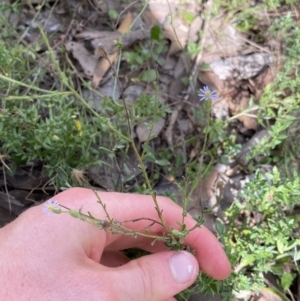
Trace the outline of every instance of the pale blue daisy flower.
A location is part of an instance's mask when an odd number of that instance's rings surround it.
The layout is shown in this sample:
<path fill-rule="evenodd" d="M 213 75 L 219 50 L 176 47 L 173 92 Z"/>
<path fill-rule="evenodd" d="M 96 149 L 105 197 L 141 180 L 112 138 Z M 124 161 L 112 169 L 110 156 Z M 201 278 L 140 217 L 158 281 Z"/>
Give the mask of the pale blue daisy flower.
<path fill-rule="evenodd" d="M 50 199 L 50 200 L 47 201 L 44 205 L 43 209 L 43 213 L 47 215 L 47 216 L 51 216 L 54 210 L 59 211 L 61 210 L 59 206 L 59 203 L 56 201 L 54 201 Z"/>
<path fill-rule="evenodd" d="M 213 90 L 213 91 L 210 90 L 208 86 L 204 86 L 203 89 L 200 89 L 199 92 L 198 96 L 200 97 L 200 101 L 209 100 L 209 99 L 213 101 L 217 99 L 218 95 L 217 97 L 217 91 Z"/>

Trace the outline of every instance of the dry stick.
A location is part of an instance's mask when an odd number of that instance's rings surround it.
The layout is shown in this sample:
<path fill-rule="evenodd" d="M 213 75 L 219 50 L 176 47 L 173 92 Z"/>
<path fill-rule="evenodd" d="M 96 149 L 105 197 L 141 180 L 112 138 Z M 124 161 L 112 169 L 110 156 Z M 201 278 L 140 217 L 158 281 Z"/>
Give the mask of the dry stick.
<path fill-rule="evenodd" d="M 169 145 L 171 145 L 173 144 L 172 131 L 174 127 L 174 125 L 177 120 L 178 114 L 179 112 L 182 108 L 184 104 L 184 102 L 180 102 L 180 103 L 174 111 L 173 111 L 169 120 L 169 124 L 165 132 L 165 136 L 167 141 Z M 173 30 L 174 34 L 176 38 L 177 43 L 179 44 L 182 51 L 184 50 L 177 35 L 176 31 L 173 25 L 173 20 L 171 7 L 169 1 L 167 0 L 167 3 L 170 11 L 171 21 L 170 23 Z M 170 137 L 169 139 L 167 138 Z"/>
<path fill-rule="evenodd" d="M 271 55 L 273 55 L 271 51 L 270 51 L 266 48 L 261 46 L 254 42 L 246 38 L 243 38 L 242 36 L 238 37 L 243 41 L 257 48 L 263 52 L 265 52 Z"/>
<path fill-rule="evenodd" d="M 120 12 L 116 21 L 114 25 L 114 28 L 116 28 L 118 23 L 119 23 L 119 22 L 121 15 L 133 5 L 139 2 L 139 0 L 135 1 L 134 1 L 128 5 Z M 148 5 L 145 5 L 140 14 L 141 15 L 147 6 Z"/>

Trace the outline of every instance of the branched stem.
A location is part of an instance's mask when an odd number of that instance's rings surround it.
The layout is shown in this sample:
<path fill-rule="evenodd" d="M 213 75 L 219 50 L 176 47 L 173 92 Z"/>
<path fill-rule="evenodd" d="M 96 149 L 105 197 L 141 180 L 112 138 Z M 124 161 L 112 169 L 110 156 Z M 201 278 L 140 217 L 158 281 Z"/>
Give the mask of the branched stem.
<path fill-rule="evenodd" d="M 142 232 L 148 229 L 150 225 L 145 228 L 146 229 L 137 230 L 133 230 L 123 226 L 123 222 L 119 222 L 115 220 L 110 218 L 110 220 L 108 221 L 100 219 L 93 217 L 91 213 L 86 214 L 82 213 L 80 210 L 75 212 L 78 214 L 78 218 L 95 226 L 99 228 L 109 232 L 112 234 L 118 234 L 129 235 L 135 237 L 140 236 L 157 240 L 167 242 L 171 239 L 168 235 L 164 236 L 155 235 L 147 233 Z M 63 205 L 59 206 L 67 210 L 65 211 L 61 211 L 58 213 L 69 213 L 75 211 Z M 150 220 L 154 223 L 154 222 L 158 223 L 157 221 L 146 218 L 144 219 L 146 220 Z M 132 220 L 132 222 L 138 221 L 136 220 Z M 138 219 L 143 221 L 143 218 Z M 129 222 L 130 221 L 126 221 L 124 222 Z"/>

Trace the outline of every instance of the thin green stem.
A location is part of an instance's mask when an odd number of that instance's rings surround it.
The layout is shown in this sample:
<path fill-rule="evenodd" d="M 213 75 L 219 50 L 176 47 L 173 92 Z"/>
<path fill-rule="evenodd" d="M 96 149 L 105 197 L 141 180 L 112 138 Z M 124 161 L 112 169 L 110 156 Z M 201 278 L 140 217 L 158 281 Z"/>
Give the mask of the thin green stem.
<path fill-rule="evenodd" d="M 146 169 L 139 154 L 134 142 L 131 143 L 131 144 L 137 158 L 139 162 L 140 167 L 145 180 L 147 186 L 151 191 L 151 195 L 155 204 L 156 209 L 160 220 L 164 228 L 168 231 L 169 231 L 169 229 L 164 220 L 162 214 L 162 212 L 156 198 L 156 196 L 152 189 L 152 187 L 149 178 L 147 174 Z"/>
<path fill-rule="evenodd" d="M 46 98 L 46 99 L 50 97 L 56 97 L 58 96 L 63 97 L 72 95 L 72 93 L 70 92 L 54 92 L 49 95 L 49 94 L 36 95 L 26 96 L 19 96 L 13 95 L 15 96 L 10 96 L 6 97 L 6 100 L 28 100 L 28 101 L 36 99 L 42 99 Z"/>
<path fill-rule="evenodd" d="M 19 81 L 13 79 L 6 76 L 0 74 L 0 79 L 1 79 L 10 83 L 13 84 L 27 88 L 33 90 L 44 93 L 48 94 L 52 94 L 54 92 L 52 91 L 46 90 L 39 88 L 38 87 L 29 85 Z"/>
<path fill-rule="evenodd" d="M 227 119 L 227 123 L 229 123 L 229 122 L 238 118 L 241 116 L 246 116 L 258 119 L 256 115 L 248 114 L 249 112 L 259 109 L 258 105 L 253 107 L 245 110 L 244 111 L 237 114 Z"/>

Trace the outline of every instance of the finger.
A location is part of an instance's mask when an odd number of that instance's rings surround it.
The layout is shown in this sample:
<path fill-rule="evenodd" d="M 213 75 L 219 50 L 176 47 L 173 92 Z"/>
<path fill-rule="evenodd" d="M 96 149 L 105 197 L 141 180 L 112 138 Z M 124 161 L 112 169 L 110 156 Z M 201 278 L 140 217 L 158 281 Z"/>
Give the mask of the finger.
<path fill-rule="evenodd" d="M 145 256 L 131 261 L 121 267 L 108 270 L 105 270 L 106 280 L 114 284 L 114 290 L 118 292 L 120 297 L 122 295 L 122 301 L 135 301 L 146 300 L 152 301 L 171 300 L 172 297 L 192 284 L 196 279 L 199 270 L 197 261 L 194 256 L 187 252 L 183 251 L 178 252 L 174 251 L 167 251 Z"/>

